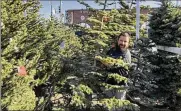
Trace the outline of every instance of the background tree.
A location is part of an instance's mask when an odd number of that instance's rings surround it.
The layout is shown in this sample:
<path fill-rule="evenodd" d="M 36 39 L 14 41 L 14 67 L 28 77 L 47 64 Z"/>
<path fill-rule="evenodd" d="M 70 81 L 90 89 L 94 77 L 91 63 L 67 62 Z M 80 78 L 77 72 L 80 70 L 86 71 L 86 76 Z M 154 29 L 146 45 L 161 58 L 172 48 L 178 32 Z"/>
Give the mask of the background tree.
<path fill-rule="evenodd" d="M 2 7 L 1 14 L 2 12 L 2 21 L 5 27 L 1 30 L 2 34 L 2 83 L 2 110 L 29 110 L 38 109 L 43 110 L 48 109 L 46 110 L 52 109 L 51 105 L 49 101 L 52 96 L 51 90 L 53 90 L 58 79 L 63 80 L 64 76 L 61 72 L 64 66 L 64 60 L 72 57 L 78 51 L 81 46 L 79 40 L 69 28 L 65 26 L 53 19 L 52 21 L 42 19 L 38 14 L 39 9 L 40 5 L 38 1 L 34 1 L 28 0 L 26 3 L 20 0 L 14 1 L 10 1 L 5 0 L 1 1 Z M 56 80 L 53 82 L 54 78 Z"/>
<path fill-rule="evenodd" d="M 157 106 L 159 100 L 154 97 L 155 93 L 154 91 L 158 87 L 154 80 L 155 79 L 155 75 L 153 74 L 153 70 L 159 69 L 157 68 L 159 67 L 155 65 L 150 62 L 150 59 L 158 53 L 157 50 L 156 45 L 151 39 L 147 38 L 140 38 L 135 42 L 135 46 L 132 50 L 132 65 L 130 69 L 130 73 L 129 80 L 130 78 L 129 87 L 130 85 L 129 91 L 127 95 L 128 100 L 139 105 L 141 111 L 150 110 L 159 110 L 159 108 L 154 107 Z"/>
<path fill-rule="evenodd" d="M 179 21 L 180 10 L 168 2 L 164 1 L 161 7 L 153 11 L 150 20 L 150 34 L 149 39 L 143 38 L 135 42 L 135 47 L 132 51 L 133 59 L 133 63 L 135 63 L 132 68 L 130 72 L 131 76 L 131 81 L 130 90 L 128 96 L 129 100 L 134 103 L 138 104 L 141 108 L 141 110 L 149 110 L 153 111 L 158 110 L 180 110 L 180 97 L 178 94 L 178 90 L 180 87 L 180 63 L 179 56 L 175 54 L 160 50 L 156 51 L 156 44 L 163 46 L 163 45 L 170 46 L 179 46 L 180 42 L 180 38 L 179 36 L 180 32 L 179 30 L 180 24 L 179 26 L 180 19 Z M 165 24 L 165 19 L 167 21 Z M 177 24 L 174 23 L 177 21 Z"/>
<path fill-rule="evenodd" d="M 175 110 L 179 109 L 180 103 L 180 67 L 180 59 L 174 54 L 162 51 L 154 52 L 152 47 L 155 47 L 154 41 L 159 45 L 175 46 L 179 46 L 180 42 L 180 15 L 180 11 L 165 3 L 161 8 L 154 12 L 150 22 L 151 32 L 151 40 L 146 38 L 145 30 L 140 30 L 140 36 L 144 37 L 135 43 L 136 50 L 131 51 L 136 54 L 137 58 L 132 60 L 136 63 L 136 67 L 130 70 L 130 79 L 120 76 L 117 74 L 111 74 L 99 67 L 99 62 L 94 58 L 102 60 L 98 55 L 105 57 L 106 49 L 111 45 L 111 41 L 115 42 L 117 36 L 120 32 L 129 31 L 132 36 L 131 43 L 133 43 L 136 34 L 135 33 L 136 19 L 135 8 L 130 9 L 127 4 L 122 1 L 119 1 L 123 8 L 119 9 L 120 10 L 114 9 L 109 11 L 103 10 L 98 11 L 90 7 L 89 5 L 82 1 L 81 3 L 84 4 L 95 13 L 87 21 L 91 24 L 91 28 L 81 28 L 85 33 L 85 35 L 79 38 L 74 35 L 74 31 L 64 25 L 55 18 L 48 20 L 42 19 L 37 13 L 40 7 L 38 1 L 30 0 L 25 3 L 19 0 L 11 1 L 4 0 L 1 1 L 2 7 L 2 21 L 4 25 L 2 32 L 2 106 L 3 110 L 19 110 L 23 109 L 28 110 L 85 110 L 104 110 L 117 109 L 134 111 L 135 110 L 139 110 L 137 106 L 131 103 L 132 102 L 137 104 L 142 107 L 152 109 L 158 108 Z M 101 88 L 110 89 L 116 89 L 125 90 L 125 87 L 121 87 L 116 85 L 111 85 L 105 82 L 107 78 L 112 78 L 118 83 L 124 81 L 129 83 L 130 88 L 128 89 L 130 101 L 126 100 L 120 100 L 107 97 Z M 141 14 L 141 25 L 147 18 L 142 15 Z M 168 41 L 173 40 L 174 42 L 170 44 L 162 42 L 162 40 Z M 171 30 L 176 32 L 170 32 L 175 36 L 171 36 L 167 32 Z M 108 63 L 111 58 L 107 58 L 105 63 Z M 141 98 L 138 101 L 134 98 L 139 96 Z M 126 65 L 122 62 L 119 63 L 123 66 Z M 160 31 L 164 29 L 164 33 Z"/>
<path fill-rule="evenodd" d="M 120 32 L 128 31 L 130 32 L 132 37 L 131 44 L 132 46 L 135 39 L 136 32 L 135 34 L 136 26 L 136 12 L 135 7 L 132 7 L 128 9 L 124 8 L 117 9 L 107 10 L 100 10 L 98 11 L 94 10 L 93 14 L 87 19 L 87 23 L 91 25 L 91 28 L 85 29 L 80 29 L 83 30 L 87 33 L 88 33 L 92 36 L 97 36 L 95 37 L 90 39 L 94 39 L 90 41 L 94 42 L 92 41 L 96 42 L 93 44 L 101 44 L 96 46 L 100 48 L 100 49 L 106 46 L 108 46 L 109 47 L 111 43 L 110 41 L 116 42 L 115 41 L 116 38 Z M 147 17 L 142 14 L 141 15 L 141 25 L 145 22 L 147 21 Z M 143 37 L 147 37 L 146 32 L 144 29 L 141 29 L 140 32 L 140 36 Z M 122 1 L 120 4 L 122 3 L 122 4 L 126 5 L 126 3 Z M 82 0 L 81 4 L 83 2 Z M 86 41 L 85 39 L 84 42 Z M 91 10 L 90 11 L 91 13 Z M 107 50 L 107 47 L 106 48 Z"/>
<path fill-rule="evenodd" d="M 158 88 L 155 91 L 155 98 L 158 99 L 160 105 L 165 108 L 169 108 L 171 110 L 178 110 L 178 105 L 179 101 L 177 100 L 180 100 L 178 94 L 177 96 L 178 89 L 180 86 L 181 76 L 180 69 L 181 65 L 179 59 L 180 58 L 178 55 L 171 53 L 159 50 L 158 52 L 159 53 L 154 56 L 150 58 L 150 62 L 160 68 L 153 70 L 153 75 L 154 73 L 155 77 L 154 81 Z M 150 39 L 152 39 L 157 45 L 173 47 L 180 47 L 180 43 L 181 43 L 180 39 L 181 33 L 180 15 L 181 13 L 180 9 L 175 7 L 171 2 L 166 1 L 162 1 L 162 4 L 160 8 L 159 8 L 155 11 L 153 11 L 152 16 L 150 20 Z"/>
<path fill-rule="evenodd" d="M 2 109 L 14 110 L 23 109 L 28 110 L 32 110 L 35 106 L 36 100 L 34 91 L 32 89 L 33 85 L 31 84 L 35 82 L 33 76 L 35 75 L 35 71 L 32 67 L 36 64 L 35 60 L 36 61 L 38 57 L 36 54 L 33 58 L 27 58 L 27 56 L 28 50 L 24 51 L 24 47 L 28 47 L 26 43 L 27 43 L 28 35 L 28 30 L 26 25 L 32 21 L 32 18 L 26 13 L 29 13 L 33 15 L 31 16 L 36 16 L 37 11 L 38 13 L 39 2 L 35 1 L 30 1 L 27 3 L 25 3 L 19 0 L 15 1 L 11 1 L 3 0 L 2 2 L 1 0 L 2 8 L 1 12 L 2 14 L 2 21 L 4 25 L 4 29 L 1 30 L 2 34 L 1 41 L 2 39 L 2 79 L 1 77 L 2 83 Z"/>
<path fill-rule="evenodd" d="M 180 17 L 180 9 L 176 7 L 170 2 L 166 1 L 168 2 L 163 2 L 161 7 L 159 9 L 152 13 L 152 16 L 150 20 L 151 21 L 150 24 L 151 29 L 150 30 L 150 38 L 158 45 L 162 45 L 176 47 L 180 47 L 181 40 L 180 39 L 181 31 L 180 24 L 181 26 Z M 160 24 L 159 26 L 156 24 Z"/>
<path fill-rule="evenodd" d="M 101 91 L 100 87 L 100 83 L 104 83 L 104 84 L 110 87 L 111 85 L 109 84 L 105 84 L 105 79 L 104 78 L 109 74 L 105 72 L 107 71 L 100 71 L 99 67 L 96 67 L 96 64 L 99 64 L 98 62 L 96 63 L 95 56 L 100 55 L 101 55 L 105 56 L 105 52 L 106 52 L 105 48 L 109 49 L 108 48 L 111 43 L 111 41 L 116 42 L 116 36 L 122 32 L 124 31 L 128 31 L 132 32 L 132 35 L 135 36 L 135 32 L 136 20 L 135 21 L 136 16 L 135 12 L 129 11 L 131 10 L 126 9 L 118 10 L 114 9 L 110 11 L 98 11 L 94 10 L 95 15 L 94 13 L 90 18 L 89 17 L 87 22 L 91 24 L 91 28 L 86 29 L 82 28 L 79 30 L 83 30 L 86 34 L 79 38 L 81 38 L 83 45 L 83 49 L 84 53 L 81 55 L 86 54 L 82 57 L 82 64 L 83 62 L 85 67 L 86 66 L 85 72 L 83 73 L 84 75 L 78 78 L 77 83 L 78 81 L 80 82 L 82 77 L 84 81 L 84 85 L 88 85 L 91 90 L 92 88 L 93 95 L 97 95 L 98 100 L 95 101 L 100 101 L 104 98 L 106 98 L 103 91 Z M 119 76 L 119 78 L 123 78 L 118 75 L 114 74 L 113 73 L 113 78 L 115 78 Z M 145 19 L 147 18 L 142 15 L 141 14 L 142 20 L 147 20 Z M 125 107 L 130 110 L 134 110 L 135 109 L 128 106 L 129 107 Z M 88 99 L 83 99 L 81 95 L 81 99 L 79 96 L 79 100 L 87 100 Z M 113 85 L 112 84 L 112 88 L 116 88 L 117 87 Z M 108 101 L 112 101 L 111 97 L 110 99 L 105 100 Z M 81 0 L 81 4 L 87 4 L 82 2 Z M 109 108 L 111 106 L 107 105 L 105 105 Z M 141 33 L 146 31 L 142 30 Z M 85 106 L 85 105 L 82 105 L 82 107 Z M 115 105 L 117 104 L 115 101 Z M 123 107 L 124 105 L 121 107 L 124 109 Z M 130 12 L 129 13 L 129 14 L 126 13 Z M 85 101 L 83 103 L 85 104 Z M 133 38 L 132 41 L 133 43 Z M 80 74 L 80 69 L 79 72 Z M 93 82 L 94 84 L 91 83 Z"/>
<path fill-rule="evenodd" d="M 73 62 L 75 61 L 73 61 L 77 55 L 77 53 L 81 53 L 81 49 L 80 51 L 81 45 L 79 39 L 75 36 L 73 31 L 69 28 L 65 26 L 59 21 L 55 18 L 52 17 L 50 22 L 49 20 L 44 23 L 45 34 L 44 36 L 46 37 L 44 41 L 47 42 L 45 45 L 43 50 L 44 54 L 42 57 L 40 65 L 40 72 L 34 77 L 40 81 L 38 86 L 36 87 L 35 88 L 35 92 L 39 93 L 39 89 L 40 90 L 44 92 L 41 94 L 37 94 L 37 97 L 38 95 L 40 101 L 44 100 L 41 104 L 37 102 L 37 110 L 46 110 L 43 108 L 50 108 L 52 111 L 53 106 L 46 106 L 49 104 L 53 105 L 51 98 L 58 94 L 57 90 L 64 89 L 64 87 L 59 83 L 63 84 L 65 82 L 66 78 L 73 75 L 74 73 L 72 72 L 70 73 Z M 66 67 L 71 66 L 68 68 Z"/>

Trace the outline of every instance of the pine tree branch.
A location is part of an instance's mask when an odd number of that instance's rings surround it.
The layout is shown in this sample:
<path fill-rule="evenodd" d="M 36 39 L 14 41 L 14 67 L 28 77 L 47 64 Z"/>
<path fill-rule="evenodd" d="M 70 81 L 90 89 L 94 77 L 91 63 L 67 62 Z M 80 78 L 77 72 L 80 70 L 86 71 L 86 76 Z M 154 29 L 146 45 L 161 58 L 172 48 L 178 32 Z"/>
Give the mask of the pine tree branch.
<path fill-rule="evenodd" d="M 103 10 L 105 10 L 107 5 L 107 0 L 105 0 Z"/>
<path fill-rule="evenodd" d="M 152 109 L 154 111 L 172 111 L 167 108 L 163 108 L 166 106 L 162 105 L 153 106 L 149 104 L 142 103 L 134 99 L 128 94 L 126 96 L 129 101 L 138 105 L 141 107 Z M 156 107 L 164 107 L 162 108 L 154 108 Z"/>
<path fill-rule="evenodd" d="M 118 0 L 120 5 L 125 9 L 129 9 L 129 5 L 126 4 L 125 1 L 121 0 Z"/>

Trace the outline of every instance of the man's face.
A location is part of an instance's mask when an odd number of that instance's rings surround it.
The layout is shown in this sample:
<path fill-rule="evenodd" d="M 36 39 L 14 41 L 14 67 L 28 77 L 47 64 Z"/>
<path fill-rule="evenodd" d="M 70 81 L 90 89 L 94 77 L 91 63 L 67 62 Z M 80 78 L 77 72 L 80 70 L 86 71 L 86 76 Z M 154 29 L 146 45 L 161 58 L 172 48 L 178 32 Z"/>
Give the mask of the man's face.
<path fill-rule="evenodd" d="M 119 46 L 121 50 L 126 50 L 129 46 L 129 37 L 121 36 L 120 37 L 118 40 L 118 46 Z"/>

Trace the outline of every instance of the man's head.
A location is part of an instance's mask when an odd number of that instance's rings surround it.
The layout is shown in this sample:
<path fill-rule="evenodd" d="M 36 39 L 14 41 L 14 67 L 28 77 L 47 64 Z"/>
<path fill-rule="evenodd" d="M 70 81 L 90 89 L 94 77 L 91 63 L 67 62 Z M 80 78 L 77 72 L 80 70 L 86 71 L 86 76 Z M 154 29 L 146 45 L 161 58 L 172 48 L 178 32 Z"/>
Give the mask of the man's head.
<path fill-rule="evenodd" d="M 125 32 L 121 33 L 118 37 L 118 46 L 122 51 L 126 50 L 129 46 L 129 43 L 130 37 L 129 33 Z"/>

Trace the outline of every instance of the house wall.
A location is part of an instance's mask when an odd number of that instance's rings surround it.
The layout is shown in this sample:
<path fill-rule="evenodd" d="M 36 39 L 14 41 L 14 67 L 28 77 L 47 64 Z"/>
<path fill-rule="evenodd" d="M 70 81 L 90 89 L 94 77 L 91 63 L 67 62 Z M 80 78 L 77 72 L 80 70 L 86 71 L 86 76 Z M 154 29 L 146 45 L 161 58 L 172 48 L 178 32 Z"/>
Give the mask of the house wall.
<path fill-rule="evenodd" d="M 66 18 L 66 23 L 69 24 L 76 24 L 85 23 L 87 18 L 90 16 L 88 15 L 93 13 L 85 9 L 79 9 L 77 10 L 67 10 L 66 12 L 66 16 L 65 14 Z M 145 14 L 146 15 L 150 13 L 150 10 L 146 9 L 141 9 L 140 12 L 141 14 Z M 109 10 L 111 9 L 106 9 Z"/>

